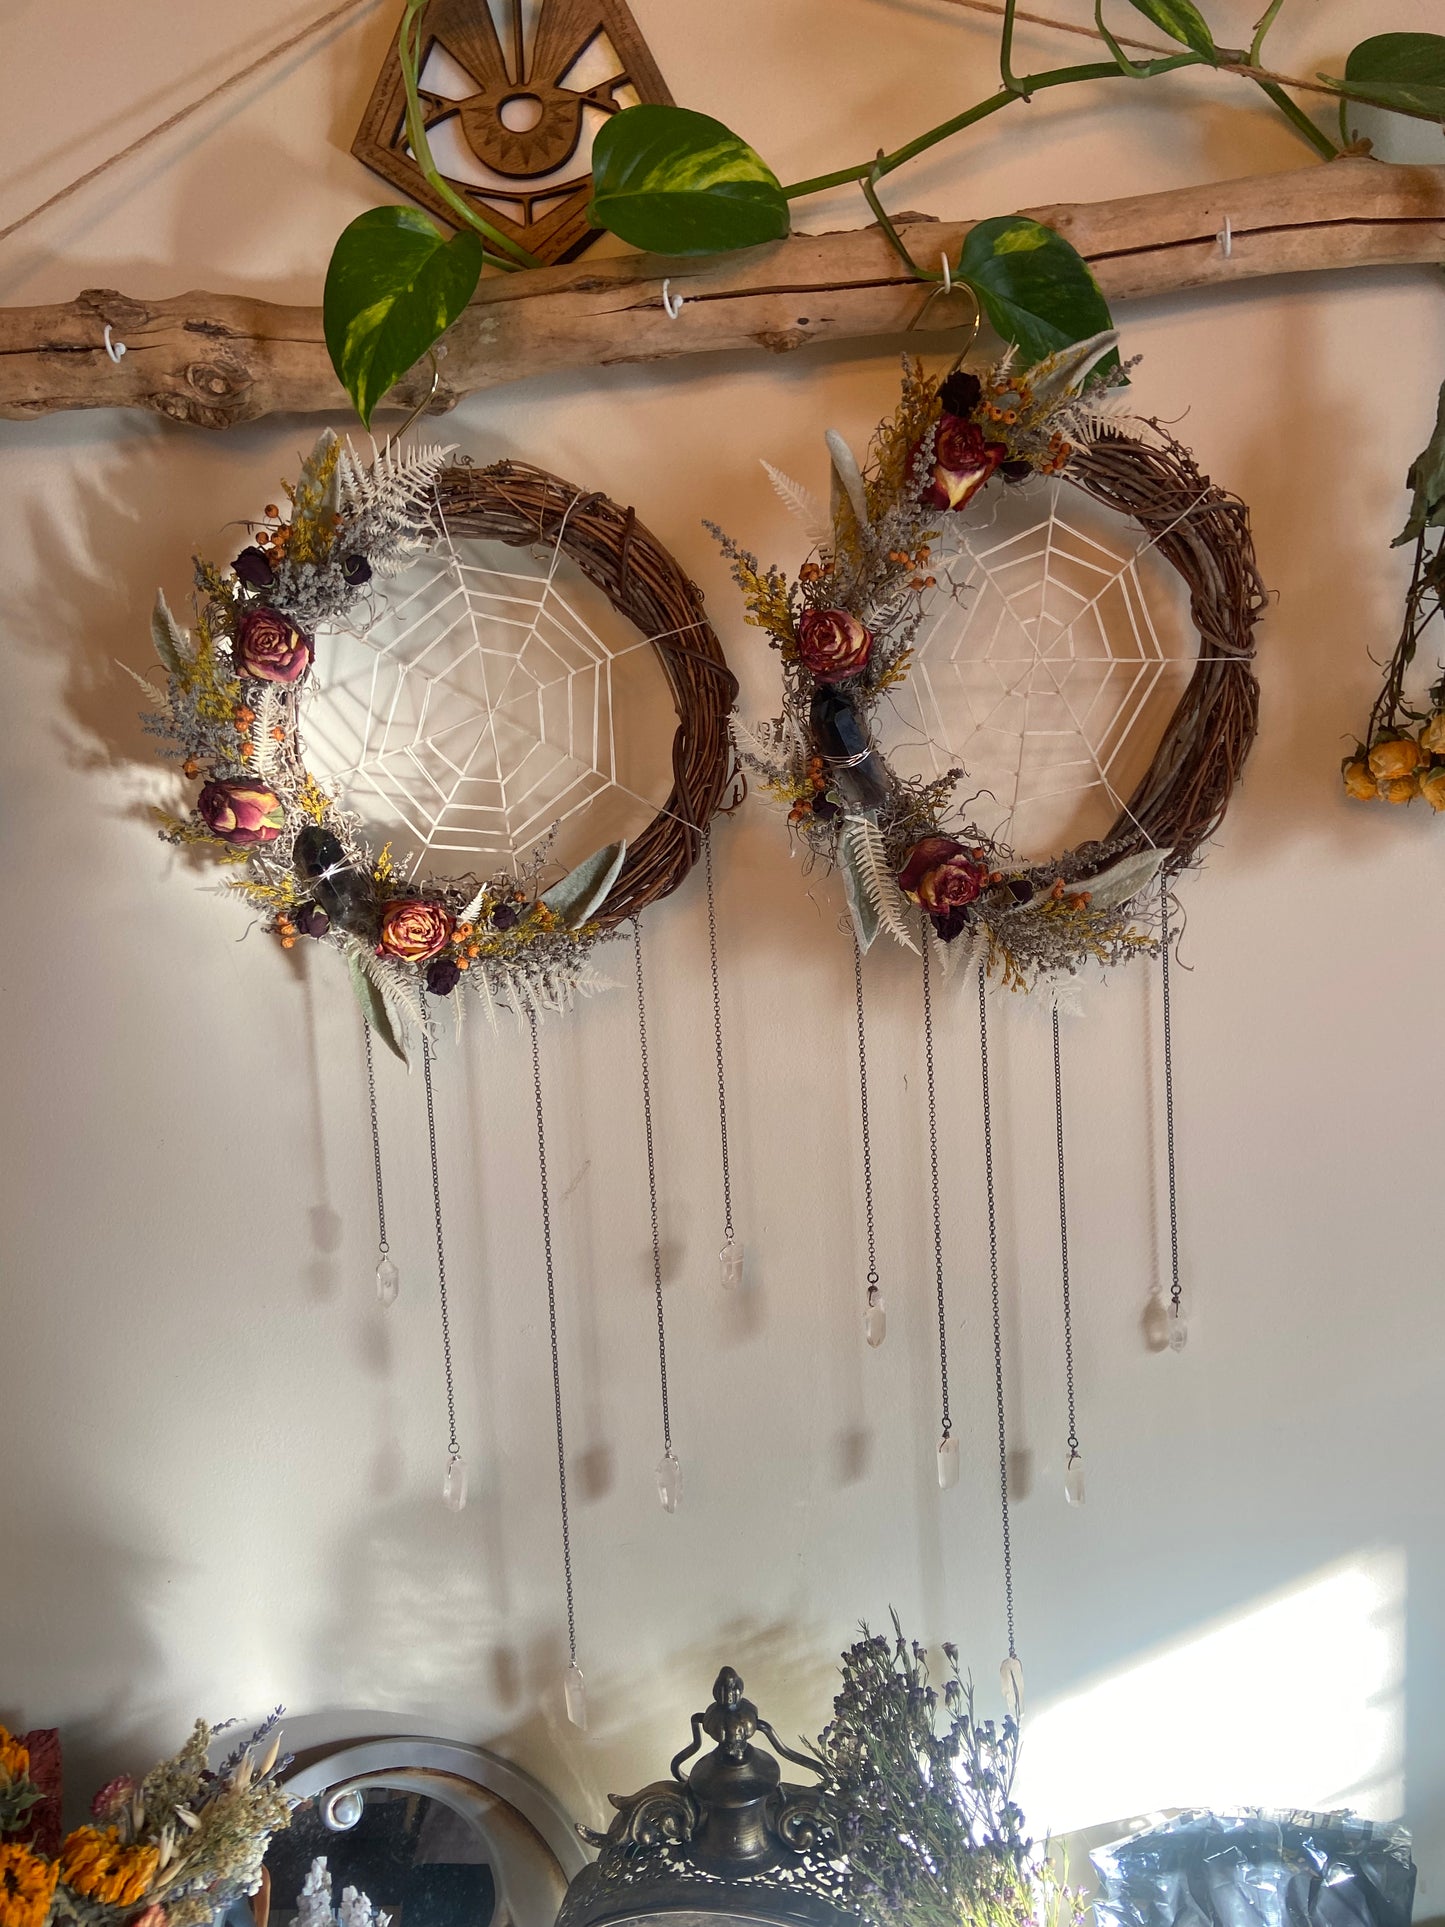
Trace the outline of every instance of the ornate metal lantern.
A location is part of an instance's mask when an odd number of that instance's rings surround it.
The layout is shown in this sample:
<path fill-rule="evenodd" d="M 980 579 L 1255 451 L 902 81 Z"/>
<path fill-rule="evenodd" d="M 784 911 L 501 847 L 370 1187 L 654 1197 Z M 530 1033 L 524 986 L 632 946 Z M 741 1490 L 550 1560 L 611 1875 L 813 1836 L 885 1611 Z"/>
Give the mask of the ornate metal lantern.
<path fill-rule="evenodd" d="M 719 1672 L 709 1708 L 692 1716 L 692 1741 L 671 1761 L 671 1777 L 626 1796 L 610 1796 L 618 1814 L 605 1834 L 579 1830 L 600 1851 L 598 1860 L 572 1879 L 557 1927 L 619 1927 L 669 1916 L 679 1924 L 724 1916 L 782 1927 L 855 1927 L 830 1810 L 819 1789 L 783 1782 L 779 1758 L 816 1773 L 816 1764 L 785 1746 L 743 1693 L 743 1681 L 731 1667 Z M 764 1735 L 772 1755 L 752 1743 L 755 1734 Z M 705 1735 L 716 1743 L 700 1759 Z"/>

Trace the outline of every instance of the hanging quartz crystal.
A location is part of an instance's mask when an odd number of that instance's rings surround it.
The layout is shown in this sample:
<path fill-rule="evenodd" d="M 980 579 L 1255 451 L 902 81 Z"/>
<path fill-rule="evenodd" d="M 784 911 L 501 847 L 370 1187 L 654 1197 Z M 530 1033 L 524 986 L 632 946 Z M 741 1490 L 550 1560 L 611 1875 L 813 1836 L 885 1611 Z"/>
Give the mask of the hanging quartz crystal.
<path fill-rule="evenodd" d="M 664 1511 L 671 1514 L 677 1511 L 681 1496 L 682 1478 L 680 1463 L 674 1452 L 670 1450 L 659 1461 L 656 1468 L 656 1478 L 659 1498 Z"/>
<path fill-rule="evenodd" d="M 1000 1665 L 1000 1678 L 1006 1710 L 1016 1721 L 1021 1719 L 1024 1705 L 1024 1682 L 1022 1665 L 1016 1654 L 1010 1653 Z"/>
<path fill-rule="evenodd" d="M 1085 1484 L 1083 1460 L 1079 1452 L 1075 1451 L 1070 1453 L 1065 1469 L 1064 1490 L 1066 1501 L 1070 1506 L 1082 1506 L 1085 1501 Z"/>
<path fill-rule="evenodd" d="M 566 1671 L 564 1682 L 564 1691 L 567 1717 L 572 1724 L 582 1730 L 587 1729 L 587 1708 L 584 1675 L 574 1658 Z"/>
<path fill-rule="evenodd" d="M 390 1306 L 396 1301 L 399 1287 L 399 1272 L 384 1250 L 375 1271 L 376 1290 L 379 1301 L 383 1306 Z"/>
<path fill-rule="evenodd" d="M 719 1251 L 720 1275 L 722 1286 L 730 1290 L 738 1289 L 742 1282 L 744 1253 L 742 1244 L 730 1237 Z"/>
<path fill-rule="evenodd" d="M 876 1348 L 882 1345 L 886 1336 L 886 1307 L 881 1289 L 876 1283 L 868 1287 L 864 1323 L 866 1341 L 870 1347 Z"/>
<path fill-rule="evenodd" d="M 958 1440 L 950 1432 L 942 1435 L 939 1442 L 937 1456 L 938 1483 L 941 1489 L 948 1490 L 957 1485 L 960 1471 L 960 1459 Z"/>
<path fill-rule="evenodd" d="M 1145 1343 L 1151 1351 L 1160 1352 L 1169 1349 L 1172 1316 L 1170 1303 L 1157 1287 L 1150 1294 L 1142 1315 L 1141 1324 Z"/>
<path fill-rule="evenodd" d="M 465 1464 L 459 1456 L 451 1455 L 448 1460 L 442 1488 L 442 1495 L 445 1505 L 451 1510 L 458 1512 L 465 1507 L 467 1496 L 467 1474 Z"/>
<path fill-rule="evenodd" d="M 1167 1346 L 1170 1351 L 1177 1353 L 1183 1350 L 1187 1344 L 1188 1332 L 1187 1320 L 1180 1302 L 1176 1298 L 1169 1307 L 1167 1315 Z"/>

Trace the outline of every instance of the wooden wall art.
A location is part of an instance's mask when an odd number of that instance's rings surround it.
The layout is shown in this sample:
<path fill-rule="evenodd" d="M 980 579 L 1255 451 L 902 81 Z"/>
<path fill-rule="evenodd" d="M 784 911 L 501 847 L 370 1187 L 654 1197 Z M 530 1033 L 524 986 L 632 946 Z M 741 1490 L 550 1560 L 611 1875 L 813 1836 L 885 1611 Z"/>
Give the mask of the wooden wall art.
<path fill-rule="evenodd" d="M 586 215 L 591 190 L 589 121 L 639 102 L 671 104 L 673 99 L 624 0 L 542 0 L 532 21 L 522 0 L 497 0 L 496 16 L 486 0 L 433 0 L 425 19 L 427 49 L 420 69 L 427 135 L 452 122 L 466 150 L 493 182 L 483 185 L 448 171 L 442 151 L 434 155 L 449 184 L 505 233 L 547 264 L 567 261 L 596 237 Z M 391 46 L 351 150 L 357 158 L 441 219 L 455 226 L 455 214 L 427 183 L 406 144 L 404 88 L 397 49 Z M 452 70 L 447 92 L 433 71 L 439 54 Z"/>

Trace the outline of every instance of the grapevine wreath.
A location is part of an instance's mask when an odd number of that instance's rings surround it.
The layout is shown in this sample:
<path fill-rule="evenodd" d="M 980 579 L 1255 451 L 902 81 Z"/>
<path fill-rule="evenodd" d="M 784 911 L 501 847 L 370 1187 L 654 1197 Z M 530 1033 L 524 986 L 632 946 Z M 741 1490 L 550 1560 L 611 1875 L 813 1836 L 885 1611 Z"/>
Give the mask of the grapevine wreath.
<path fill-rule="evenodd" d="M 1127 434 L 1110 406 L 1124 371 L 1100 366 L 1115 345 L 1109 332 L 1019 371 L 1009 356 L 981 374 L 956 366 L 940 381 L 906 361 L 899 407 L 877 430 L 862 470 L 839 435 L 828 434 L 835 478 L 829 533 L 792 580 L 716 530 L 749 612 L 782 658 L 783 715 L 740 737 L 740 759 L 787 808 L 791 827 L 816 858 L 841 870 L 859 945 L 866 950 L 881 929 L 914 948 L 924 927 L 951 959 L 978 942 L 991 972 L 1017 989 L 1079 968 L 1088 958 L 1109 964 L 1160 945 L 1160 887 L 1190 864 L 1221 819 L 1255 733 L 1257 709 L 1252 630 L 1265 604 L 1244 503 L 1211 484 L 1182 445 L 1152 423 Z M 1105 837 L 1029 864 L 967 822 L 963 769 L 915 782 L 894 770 L 875 739 L 879 703 L 909 675 L 913 643 L 930 589 L 932 548 L 981 490 L 1022 481 L 1037 473 L 1061 478 L 1136 524 L 1185 582 L 1200 649 L 1189 681 L 1145 773 Z M 778 477 L 784 495 L 804 493 Z"/>
<path fill-rule="evenodd" d="M 310 938 L 341 952 L 362 1009 L 382 1040 L 403 1056 L 407 1034 L 427 1023 L 424 994 L 522 1010 L 563 1009 L 595 982 L 587 961 L 594 946 L 682 882 L 728 785 L 731 753 L 727 721 L 736 688 L 697 588 L 631 511 L 518 462 L 475 468 L 451 462 L 443 448 L 381 453 L 367 464 L 329 432 L 317 442 L 282 510 L 272 507 L 228 569 L 197 560 L 194 627 L 187 634 L 159 596 L 151 627 L 166 681 L 146 722 L 198 790 L 189 813 L 163 817 L 163 838 L 199 849 L 234 871 L 228 881 L 287 950 Z M 489 876 L 403 876 L 387 847 L 371 849 L 356 819 L 307 769 L 302 731 L 318 652 L 325 653 L 328 626 L 366 624 L 386 605 L 384 584 L 436 544 L 443 532 L 564 554 L 652 644 L 677 712 L 670 795 L 632 846 L 609 845 L 545 888 L 546 844 L 517 866 Z"/>

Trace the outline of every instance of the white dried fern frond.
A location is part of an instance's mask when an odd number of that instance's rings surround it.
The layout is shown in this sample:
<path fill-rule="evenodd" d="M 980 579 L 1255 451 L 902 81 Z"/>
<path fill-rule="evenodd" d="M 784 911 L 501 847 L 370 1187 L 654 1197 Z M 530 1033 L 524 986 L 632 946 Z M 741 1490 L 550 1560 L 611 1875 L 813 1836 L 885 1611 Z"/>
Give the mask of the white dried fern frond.
<path fill-rule="evenodd" d="M 812 548 L 824 548 L 831 540 L 831 524 L 823 505 L 813 492 L 768 461 L 763 459 L 762 463 L 777 494 L 789 511 L 800 520 Z"/>
<path fill-rule="evenodd" d="M 918 951 L 910 926 L 908 903 L 888 862 L 883 837 L 876 823 L 870 817 L 855 816 L 845 819 L 841 839 L 845 859 L 856 886 L 876 918 L 879 926 L 908 948 Z"/>
<path fill-rule="evenodd" d="M 426 445 L 401 452 L 384 446 L 370 463 L 363 462 L 349 441 L 338 459 L 337 476 L 340 509 L 348 522 L 348 541 L 358 551 L 365 554 L 376 577 L 394 576 L 435 543 L 431 506 L 437 479 L 456 445 Z"/>
<path fill-rule="evenodd" d="M 275 684 L 263 684 L 260 693 L 255 700 L 255 720 L 252 731 L 253 753 L 253 768 L 259 776 L 272 776 L 276 772 L 282 746 L 272 735 L 273 728 L 280 726 L 283 699 Z"/>

